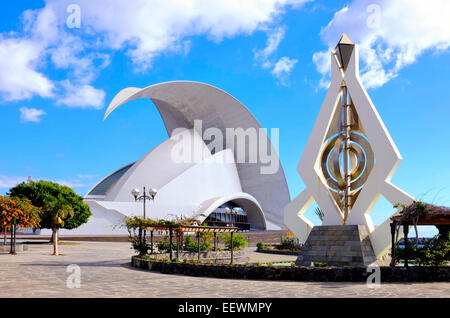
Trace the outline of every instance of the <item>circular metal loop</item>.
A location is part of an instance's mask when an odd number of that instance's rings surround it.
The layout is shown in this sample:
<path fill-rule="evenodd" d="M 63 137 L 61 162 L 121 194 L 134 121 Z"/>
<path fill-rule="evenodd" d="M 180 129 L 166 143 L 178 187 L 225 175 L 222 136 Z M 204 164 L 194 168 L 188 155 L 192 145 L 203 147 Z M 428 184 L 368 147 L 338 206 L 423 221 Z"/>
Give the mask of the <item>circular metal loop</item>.
<path fill-rule="evenodd" d="M 354 191 L 361 187 L 366 182 L 374 163 L 374 155 L 371 147 L 368 141 L 362 136 L 355 133 L 351 133 L 350 136 L 349 152 L 350 166 L 350 190 Z M 322 173 L 327 183 L 328 187 L 336 191 L 343 191 L 345 188 L 345 176 L 342 171 L 341 156 L 344 150 L 344 141 L 343 136 L 337 135 L 329 140 L 322 153 L 321 162 L 321 167 Z"/>
<path fill-rule="evenodd" d="M 344 147 L 343 140 L 342 136 L 339 136 L 336 140 L 336 142 L 333 149 L 331 153 L 331 155 L 333 159 L 333 170 L 334 174 L 333 176 L 337 181 L 340 189 L 345 187 L 345 182 L 344 180 L 345 176 L 342 176 L 341 170 L 340 157 Z"/>
<path fill-rule="evenodd" d="M 365 165 L 364 170 L 357 180 L 353 181 L 351 185 L 351 191 L 355 190 L 362 186 L 366 182 L 369 175 L 374 165 L 375 160 L 373 151 L 369 143 L 365 138 L 358 134 L 352 133 L 351 136 L 351 140 L 355 142 L 361 146 L 365 153 Z"/>

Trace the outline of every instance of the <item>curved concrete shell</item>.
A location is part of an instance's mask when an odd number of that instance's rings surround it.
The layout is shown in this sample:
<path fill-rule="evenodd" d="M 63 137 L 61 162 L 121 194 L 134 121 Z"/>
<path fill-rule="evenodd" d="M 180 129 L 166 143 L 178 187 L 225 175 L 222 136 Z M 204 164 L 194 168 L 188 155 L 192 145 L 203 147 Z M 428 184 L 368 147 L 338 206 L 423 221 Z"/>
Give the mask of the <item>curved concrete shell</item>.
<path fill-rule="evenodd" d="M 196 82 L 178 81 L 158 84 L 141 89 L 137 88 L 126 88 L 116 95 L 106 111 L 104 119 L 115 109 L 126 102 L 139 98 L 149 98 L 159 110 L 168 133 L 169 138 L 150 151 L 140 159 L 117 170 L 107 176 L 91 189 L 85 197 L 85 202 L 90 205 L 93 214 L 91 221 L 77 229 L 77 233 L 111 234 L 112 225 L 120 224 L 123 216 L 142 215 L 142 202 L 136 202 L 131 193 L 131 189 L 151 186 L 159 190 L 153 201 L 148 201 L 146 206 L 147 216 L 156 219 L 165 219 L 177 216 L 194 217 L 203 221 L 213 212 L 228 204 L 241 208 L 251 229 L 275 229 L 284 228 L 282 214 L 283 208 L 290 200 L 287 184 L 278 156 L 265 131 L 247 109 L 238 101 L 230 95 L 212 86 Z M 231 140 L 227 135 L 227 128 L 255 131 L 258 147 L 265 147 L 266 151 L 259 150 L 256 159 L 251 160 L 250 141 L 244 137 L 241 141 Z M 222 147 L 212 146 L 211 137 L 207 132 L 209 128 L 219 132 Z M 178 160 L 177 153 L 195 154 L 195 160 Z M 261 156 L 261 152 L 270 154 L 270 158 Z M 243 148 L 245 156 L 241 156 Z M 197 125 L 199 119 L 202 125 Z"/>
<path fill-rule="evenodd" d="M 113 110 L 127 102 L 139 98 L 149 98 L 155 104 L 161 115 L 169 136 L 178 128 L 182 127 L 188 129 L 194 129 L 194 120 L 202 120 L 202 131 L 196 131 L 201 137 L 207 128 L 219 128 L 224 136 L 223 146 L 232 150 L 237 162 L 236 153 L 237 143 L 225 138 L 227 128 L 241 128 L 245 130 L 249 128 L 258 129 L 262 127 L 247 108 L 236 99 L 227 93 L 215 87 L 203 83 L 187 81 L 175 81 L 152 85 L 142 89 L 132 87 L 124 89 L 116 95 L 106 111 L 104 119 L 110 115 Z M 265 174 L 261 173 L 267 164 L 262 162 L 258 156 L 256 163 L 249 163 L 248 154 L 246 154 L 246 163 L 236 163 L 238 173 L 243 192 L 250 194 L 258 201 L 267 219 L 278 226 L 283 227 L 283 207 L 291 201 L 283 169 L 275 150 L 265 131 L 262 135 L 266 145 L 276 159 L 279 168 L 275 173 Z M 210 140 L 204 140 L 206 144 Z"/>

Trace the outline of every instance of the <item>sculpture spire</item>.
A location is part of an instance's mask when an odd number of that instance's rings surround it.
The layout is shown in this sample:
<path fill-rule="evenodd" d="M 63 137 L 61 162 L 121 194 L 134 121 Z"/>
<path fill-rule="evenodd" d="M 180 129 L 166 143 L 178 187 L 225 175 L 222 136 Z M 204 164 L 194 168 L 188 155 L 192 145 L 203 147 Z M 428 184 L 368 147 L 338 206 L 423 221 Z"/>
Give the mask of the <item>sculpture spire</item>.
<path fill-rule="evenodd" d="M 341 38 L 336 47 L 336 51 L 339 57 L 339 59 L 341 66 L 344 70 L 345 71 L 347 67 L 349 61 L 354 49 L 355 45 L 349 37 L 344 33 Z"/>

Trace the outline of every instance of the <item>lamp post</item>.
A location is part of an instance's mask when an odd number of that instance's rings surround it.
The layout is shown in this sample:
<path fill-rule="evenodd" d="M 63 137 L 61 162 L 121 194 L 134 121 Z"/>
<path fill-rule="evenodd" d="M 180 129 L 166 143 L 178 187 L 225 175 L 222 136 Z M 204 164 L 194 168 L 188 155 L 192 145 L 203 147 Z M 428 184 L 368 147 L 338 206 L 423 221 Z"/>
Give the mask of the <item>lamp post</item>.
<path fill-rule="evenodd" d="M 142 200 L 143 202 L 143 214 L 144 220 L 146 217 L 146 200 L 153 200 L 157 193 L 157 190 L 153 188 L 150 188 L 147 195 L 145 185 L 143 188 L 143 193 L 144 194 L 140 195 L 140 190 L 136 188 L 131 191 L 131 193 L 134 197 L 136 202 Z M 146 231 L 144 230 L 143 234 L 144 234 L 143 242 L 145 242 Z M 142 233 L 142 229 L 139 229 L 140 234 Z"/>
<path fill-rule="evenodd" d="M 226 224 L 226 225 L 230 224 L 227 222 L 227 215 L 230 216 L 228 217 L 230 222 L 231 222 L 231 209 L 229 207 L 225 207 L 224 211 Z"/>
<path fill-rule="evenodd" d="M 235 216 L 233 222 L 233 224 L 231 225 L 235 226 L 235 222 L 237 222 L 237 218 L 239 210 L 239 208 L 238 207 L 234 207 L 232 210 L 232 212 L 233 212 Z"/>

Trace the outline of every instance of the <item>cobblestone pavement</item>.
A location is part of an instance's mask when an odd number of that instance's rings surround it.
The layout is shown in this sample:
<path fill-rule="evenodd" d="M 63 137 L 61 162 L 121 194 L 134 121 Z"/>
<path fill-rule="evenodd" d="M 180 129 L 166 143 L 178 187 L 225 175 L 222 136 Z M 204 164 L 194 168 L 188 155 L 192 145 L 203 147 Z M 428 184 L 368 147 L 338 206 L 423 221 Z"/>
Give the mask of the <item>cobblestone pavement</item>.
<path fill-rule="evenodd" d="M 450 297 L 450 283 L 409 283 L 383 284 L 377 289 L 371 289 L 362 283 L 287 282 L 238 280 L 193 277 L 155 273 L 136 269 L 129 267 L 130 258 L 133 253 L 128 243 L 80 242 L 60 246 L 61 257 L 50 255 L 53 248 L 49 245 L 31 245 L 28 251 L 21 252 L 14 256 L 0 252 L 0 297 L 180 297 L 184 298 L 205 297 L 370 297 Z M 69 264 L 78 264 L 81 270 L 81 288 L 67 288 L 66 282 L 71 272 L 66 272 Z M 271 261 L 292 260 L 293 257 L 258 254 L 252 252 L 248 249 L 252 261 Z"/>

